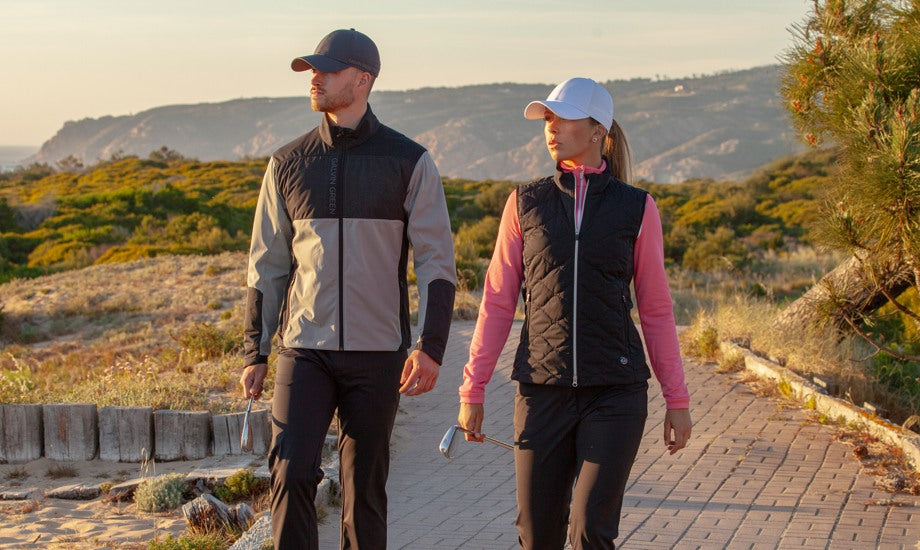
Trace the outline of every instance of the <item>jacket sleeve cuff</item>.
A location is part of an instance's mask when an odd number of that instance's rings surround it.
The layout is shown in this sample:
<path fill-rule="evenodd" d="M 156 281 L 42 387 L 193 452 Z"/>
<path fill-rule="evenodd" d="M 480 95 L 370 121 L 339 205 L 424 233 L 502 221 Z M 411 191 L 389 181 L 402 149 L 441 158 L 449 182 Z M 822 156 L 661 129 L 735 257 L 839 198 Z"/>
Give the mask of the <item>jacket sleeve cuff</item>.
<path fill-rule="evenodd" d="M 459 391 L 459 395 L 460 403 L 467 404 L 480 404 L 484 403 L 484 388 L 475 388 L 465 389 L 462 386 Z"/>
<path fill-rule="evenodd" d="M 443 279 L 437 279 L 428 284 L 426 312 L 424 326 L 421 331 L 417 347 L 435 360 L 438 364 L 442 363 L 448 337 L 453 310 L 453 306 L 456 288 L 453 283 Z"/>
<path fill-rule="evenodd" d="M 426 342 L 420 339 L 416 347 L 418 349 L 422 351 L 432 358 L 438 365 L 441 365 L 443 361 L 444 349 L 444 345 L 438 345 L 432 341 Z"/>
<path fill-rule="evenodd" d="M 257 364 L 266 364 L 268 361 L 268 357 L 263 355 L 247 354 L 244 359 L 244 367 L 246 367 Z"/>
<path fill-rule="evenodd" d="M 690 401 L 689 397 L 683 397 L 679 398 L 666 399 L 666 408 L 670 410 L 671 409 L 689 409 Z"/>

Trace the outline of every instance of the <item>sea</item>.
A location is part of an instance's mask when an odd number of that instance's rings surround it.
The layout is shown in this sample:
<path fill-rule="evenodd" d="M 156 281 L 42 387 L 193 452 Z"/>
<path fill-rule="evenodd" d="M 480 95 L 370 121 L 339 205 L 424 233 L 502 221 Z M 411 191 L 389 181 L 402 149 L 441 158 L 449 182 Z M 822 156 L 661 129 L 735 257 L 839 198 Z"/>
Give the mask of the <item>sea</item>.
<path fill-rule="evenodd" d="M 26 160 L 39 151 L 39 146 L 0 146 L 0 172 L 13 170 L 22 165 L 27 163 Z"/>

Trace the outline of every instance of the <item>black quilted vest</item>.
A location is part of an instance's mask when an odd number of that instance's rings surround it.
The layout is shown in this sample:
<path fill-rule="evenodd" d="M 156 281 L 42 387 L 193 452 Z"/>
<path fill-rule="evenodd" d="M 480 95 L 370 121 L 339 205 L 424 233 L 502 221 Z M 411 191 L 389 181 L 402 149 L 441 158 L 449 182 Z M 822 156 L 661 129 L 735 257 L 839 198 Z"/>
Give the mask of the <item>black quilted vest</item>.
<path fill-rule="evenodd" d="M 557 171 L 556 175 L 517 187 L 517 205 L 523 242 L 525 320 L 511 378 L 519 381 L 552 385 L 589 386 L 630 384 L 649 378 L 642 342 L 630 315 L 632 304 L 629 287 L 634 272 L 633 252 L 643 216 L 647 193 L 611 177 L 609 172 L 588 176 L 589 183 L 580 233 L 576 242 L 574 219 L 574 179 L 572 174 Z"/>

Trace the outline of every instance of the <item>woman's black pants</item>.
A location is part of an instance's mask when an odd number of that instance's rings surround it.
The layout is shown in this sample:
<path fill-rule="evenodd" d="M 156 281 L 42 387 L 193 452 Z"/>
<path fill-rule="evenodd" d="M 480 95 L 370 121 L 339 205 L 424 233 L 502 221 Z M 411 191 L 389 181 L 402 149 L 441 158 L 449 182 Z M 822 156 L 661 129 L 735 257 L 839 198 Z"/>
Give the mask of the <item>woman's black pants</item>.
<path fill-rule="evenodd" d="M 562 550 L 567 532 L 573 549 L 612 549 L 616 538 L 625 487 L 642 438 L 647 414 L 647 381 L 626 386 L 566 387 L 519 383 L 515 403 L 514 420 L 518 515 L 516 523 L 522 548 L 530 550 Z"/>

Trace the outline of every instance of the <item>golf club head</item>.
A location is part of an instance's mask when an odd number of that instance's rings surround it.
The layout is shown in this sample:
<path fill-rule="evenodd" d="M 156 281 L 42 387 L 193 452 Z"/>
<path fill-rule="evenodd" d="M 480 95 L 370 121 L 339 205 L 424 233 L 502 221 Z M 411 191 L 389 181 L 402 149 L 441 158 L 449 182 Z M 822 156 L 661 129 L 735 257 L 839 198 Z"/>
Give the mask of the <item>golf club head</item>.
<path fill-rule="evenodd" d="M 251 396 L 244 418 L 240 443 L 240 447 L 243 452 L 251 452 L 253 445 L 253 437 L 250 422 L 250 416 L 253 399 Z"/>
<path fill-rule="evenodd" d="M 439 448 L 442 455 L 443 455 L 448 459 L 453 459 L 452 452 L 454 447 L 458 430 L 458 426 L 454 425 L 447 430 L 440 443 Z"/>

